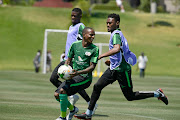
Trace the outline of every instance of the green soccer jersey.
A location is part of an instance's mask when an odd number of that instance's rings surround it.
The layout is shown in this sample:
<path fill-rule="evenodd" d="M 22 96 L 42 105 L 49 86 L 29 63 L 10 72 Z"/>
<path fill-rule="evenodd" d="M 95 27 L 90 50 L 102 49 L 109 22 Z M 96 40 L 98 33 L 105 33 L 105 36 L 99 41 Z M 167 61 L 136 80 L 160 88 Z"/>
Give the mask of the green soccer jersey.
<path fill-rule="evenodd" d="M 82 35 L 83 37 L 82 32 L 85 27 L 84 25 L 81 25 L 80 24 L 78 33 L 79 35 L 77 39 L 80 40 L 82 40 Z"/>
<path fill-rule="evenodd" d="M 117 70 L 121 72 L 127 71 L 131 70 L 131 66 L 126 62 L 124 57 L 122 54 L 122 60 L 120 65 L 113 70 Z M 120 44 L 122 47 L 121 38 L 120 36 L 117 32 L 115 35 L 114 33 L 113 40 L 113 44 L 115 45 L 116 44 Z M 119 28 L 118 30 L 120 30 Z"/>
<path fill-rule="evenodd" d="M 89 46 L 85 48 L 82 45 L 82 41 L 77 41 L 73 43 L 70 48 L 68 55 L 69 58 L 74 58 L 73 63 L 73 69 L 77 70 L 77 71 L 85 69 L 89 67 L 90 66 L 90 62 L 95 63 L 97 63 L 99 54 L 99 48 L 93 44 L 92 44 Z M 92 80 L 92 71 L 91 73 L 83 74 L 80 75 L 84 77 L 90 77 L 88 78 Z"/>

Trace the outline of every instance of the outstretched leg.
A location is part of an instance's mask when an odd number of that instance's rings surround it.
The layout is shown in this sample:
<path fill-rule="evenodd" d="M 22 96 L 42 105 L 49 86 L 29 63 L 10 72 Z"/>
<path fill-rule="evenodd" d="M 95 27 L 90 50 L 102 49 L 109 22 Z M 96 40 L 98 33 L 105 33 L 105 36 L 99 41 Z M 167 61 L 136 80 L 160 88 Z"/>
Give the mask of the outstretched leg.
<path fill-rule="evenodd" d="M 168 102 L 167 97 L 166 97 L 161 89 L 159 89 L 156 91 L 139 91 L 133 92 L 133 86 L 131 76 L 131 71 L 132 70 L 128 71 L 116 73 L 118 77 L 119 78 L 117 78 L 123 93 L 126 99 L 129 101 L 144 99 L 152 97 L 157 97 L 158 99 L 162 99 L 162 100 L 167 106 Z"/>

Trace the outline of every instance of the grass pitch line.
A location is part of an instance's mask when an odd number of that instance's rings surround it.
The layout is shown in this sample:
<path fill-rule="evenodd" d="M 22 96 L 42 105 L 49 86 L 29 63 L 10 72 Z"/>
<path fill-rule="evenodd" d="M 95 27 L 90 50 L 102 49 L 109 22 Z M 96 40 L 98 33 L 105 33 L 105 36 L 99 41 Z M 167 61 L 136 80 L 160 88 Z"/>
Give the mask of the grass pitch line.
<path fill-rule="evenodd" d="M 138 117 L 151 119 L 156 120 L 164 120 L 159 118 L 146 116 L 140 115 L 130 114 L 122 113 L 117 113 L 122 115 L 133 116 Z"/>

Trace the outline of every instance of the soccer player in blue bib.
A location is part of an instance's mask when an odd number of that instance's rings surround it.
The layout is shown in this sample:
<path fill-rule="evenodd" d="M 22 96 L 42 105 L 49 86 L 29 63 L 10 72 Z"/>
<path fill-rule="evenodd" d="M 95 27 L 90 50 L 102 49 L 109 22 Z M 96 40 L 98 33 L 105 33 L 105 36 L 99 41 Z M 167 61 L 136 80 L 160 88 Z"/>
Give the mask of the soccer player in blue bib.
<path fill-rule="evenodd" d="M 99 60 L 104 57 L 110 57 L 110 60 L 107 60 L 105 63 L 110 66 L 103 74 L 99 79 L 95 85 L 92 93 L 90 103 L 88 108 L 85 114 L 75 115 L 78 119 L 88 119 L 90 120 L 92 116 L 92 111 L 96 103 L 100 96 L 102 89 L 108 85 L 111 84 L 117 80 L 124 95 L 127 100 L 130 101 L 144 99 L 152 97 L 155 97 L 163 101 L 166 105 L 168 104 L 168 100 L 167 98 L 161 89 L 159 89 L 155 91 L 139 91 L 133 92 L 133 86 L 131 76 L 131 66 L 129 65 L 135 65 L 136 63 L 136 58 L 135 54 L 130 51 L 129 48 L 127 41 L 120 29 L 119 27 L 120 21 L 120 16 L 117 14 L 110 14 L 108 17 L 107 22 L 107 26 L 108 32 L 111 32 L 111 34 L 109 42 L 109 51 L 100 55 L 99 56 L 98 58 Z"/>
<path fill-rule="evenodd" d="M 66 113 L 68 107 L 70 111 L 70 112 L 67 117 L 68 117 L 68 120 L 71 120 L 74 114 L 78 112 L 79 111 L 77 107 L 74 106 L 68 101 L 67 96 L 73 95 L 77 93 L 79 91 L 81 91 L 89 87 L 92 81 L 92 72 L 95 68 L 98 60 L 99 52 L 99 48 L 92 43 L 95 36 L 95 33 L 93 29 L 88 27 L 86 27 L 83 31 L 83 40 L 81 41 L 74 42 L 71 46 L 68 54 L 68 58 L 65 63 L 65 64 L 69 65 L 71 63 L 72 59 L 74 59 L 73 66 L 74 71 L 71 75 L 71 77 L 72 79 L 64 81 L 58 88 L 55 92 L 54 97 L 55 95 L 56 100 L 60 102 L 60 108 L 61 112 L 60 116 L 58 120 L 66 120 Z"/>

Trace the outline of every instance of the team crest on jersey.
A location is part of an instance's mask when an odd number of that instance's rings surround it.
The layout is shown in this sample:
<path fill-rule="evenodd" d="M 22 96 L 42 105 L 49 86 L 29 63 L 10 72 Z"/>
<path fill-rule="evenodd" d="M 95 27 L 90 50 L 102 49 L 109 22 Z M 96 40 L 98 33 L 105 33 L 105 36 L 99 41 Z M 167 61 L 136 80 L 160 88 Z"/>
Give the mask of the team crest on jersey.
<path fill-rule="evenodd" d="M 78 57 L 79 61 L 83 61 L 81 57 L 79 55 Z"/>
<path fill-rule="evenodd" d="M 87 56 L 90 56 L 92 54 L 89 52 L 85 52 L 86 57 Z"/>

